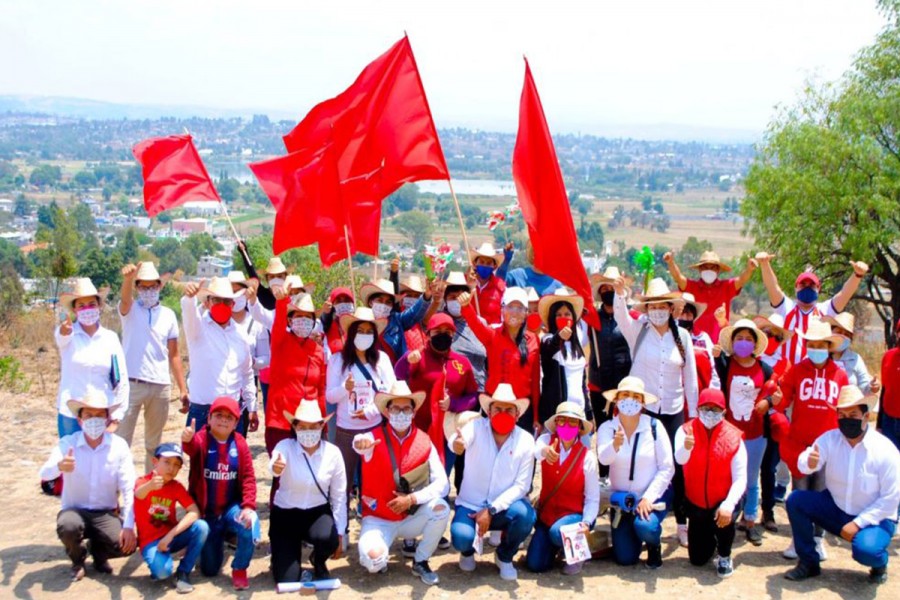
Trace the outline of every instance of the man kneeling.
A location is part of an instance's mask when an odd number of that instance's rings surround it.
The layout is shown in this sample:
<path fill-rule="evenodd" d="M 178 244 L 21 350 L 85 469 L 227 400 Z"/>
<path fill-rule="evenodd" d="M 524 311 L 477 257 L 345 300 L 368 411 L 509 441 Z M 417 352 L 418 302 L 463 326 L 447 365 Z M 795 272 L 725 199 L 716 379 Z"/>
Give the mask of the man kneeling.
<path fill-rule="evenodd" d="M 388 422 L 368 433 L 355 435 L 353 442 L 354 450 L 363 457 L 361 502 L 363 507 L 359 546 L 360 562 L 370 573 L 386 572 L 390 545 L 397 536 L 408 539 L 423 536 L 416 550 L 412 572 L 428 585 L 438 584 L 440 577 L 429 568 L 428 561 L 436 549 L 449 519 L 449 506 L 443 499 L 449 492 L 449 482 L 438 454 L 428 435 L 412 425 L 414 414 L 424 402 L 425 392 L 411 393 L 405 381 L 396 382 L 390 393 L 378 393 L 375 398 L 376 405 Z"/>

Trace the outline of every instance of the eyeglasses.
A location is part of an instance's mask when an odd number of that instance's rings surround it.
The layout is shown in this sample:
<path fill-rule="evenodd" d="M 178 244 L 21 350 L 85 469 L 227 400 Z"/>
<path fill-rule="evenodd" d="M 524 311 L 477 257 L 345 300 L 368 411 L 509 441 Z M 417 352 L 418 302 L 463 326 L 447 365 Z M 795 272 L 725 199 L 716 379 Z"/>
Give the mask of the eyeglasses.
<path fill-rule="evenodd" d="M 515 314 L 523 314 L 528 310 L 524 307 L 520 306 L 516 305 L 517 306 L 507 306 L 503 308 L 510 313 Z"/>
<path fill-rule="evenodd" d="M 388 409 L 389 413 L 393 415 L 398 415 L 403 414 L 408 415 L 413 413 L 413 408 L 408 406 L 406 407 L 399 407 L 393 406 Z"/>

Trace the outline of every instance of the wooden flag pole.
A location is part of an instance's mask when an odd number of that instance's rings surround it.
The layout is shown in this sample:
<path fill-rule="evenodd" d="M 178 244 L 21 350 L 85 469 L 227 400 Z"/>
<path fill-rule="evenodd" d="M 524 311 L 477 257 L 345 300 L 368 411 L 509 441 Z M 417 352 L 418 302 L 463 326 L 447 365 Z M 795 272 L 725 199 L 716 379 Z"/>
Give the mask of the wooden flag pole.
<path fill-rule="evenodd" d="M 225 204 L 224 200 L 220 200 L 220 204 L 224 215 L 234 235 L 237 242 L 242 241 L 231 219 Z"/>
<path fill-rule="evenodd" d="M 358 290 L 356 289 L 352 259 L 351 249 L 349 239 L 349 232 L 348 227 L 345 222 L 344 226 L 344 230 L 349 270 L 351 287 L 358 305 L 359 301 Z"/>
<path fill-rule="evenodd" d="M 467 261 L 470 260 L 471 253 L 467 235 L 463 220 L 462 218 L 460 205 L 452 184 L 452 180 L 448 178 L 448 184 L 458 218 L 459 224 L 463 238 Z M 475 301 L 476 311 L 479 316 L 481 314 L 478 293 L 477 295 L 477 288 L 473 294 Z M 472 268 L 470 264 L 469 268 Z"/>

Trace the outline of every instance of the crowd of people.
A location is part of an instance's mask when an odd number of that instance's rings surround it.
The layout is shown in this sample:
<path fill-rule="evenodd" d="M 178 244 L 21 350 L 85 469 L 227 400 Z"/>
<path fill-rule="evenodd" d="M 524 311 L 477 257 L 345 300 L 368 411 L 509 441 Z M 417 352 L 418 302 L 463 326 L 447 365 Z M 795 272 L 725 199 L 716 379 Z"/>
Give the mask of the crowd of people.
<path fill-rule="evenodd" d="M 810 270 L 797 276 L 791 298 L 777 284 L 769 254 L 759 252 L 736 279 L 713 251 L 704 253 L 688 280 L 669 253 L 664 257 L 677 289 L 656 278 L 641 290 L 614 266 L 590 277 L 600 328 L 587 324 L 585 299 L 532 266 L 506 272 L 515 248 L 484 245 L 470 253 L 471 270 L 424 281 L 414 274 L 402 280 L 395 261 L 388 278 L 330 291 L 327 302 L 316 307 L 309 287 L 275 256 L 259 274 L 241 244 L 244 271 L 181 286 L 181 334 L 175 312 L 159 303 L 164 280 L 151 262 L 125 266 L 117 305 L 122 337 L 100 325 L 107 295 L 83 278 L 60 301 L 65 313 L 54 334 L 61 360 L 58 398 L 58 442 L 40 472 L 45 491 L 62 496 L 56 527 L 77 581 L 84 577 L 88 553 L 96 571 L 111 574 L 109 559 L 139 551 L 155 580 L 170 580 L 179 592 L 189 593 L 195 565 L 206 578 L 219 575 L 229 552 L 232 587 L 249 588 L 248 568 L 261 535 L 256 482 L 271 476 L 268 532 L 271 572 L 276 584 L 330 580 L 328 562 L 349 552 L 349 521 L 359 517 L 358 562 L 370 574 L 386 572 L 394 542 L 423 584 L 440 584 L 428 561 L 438 549 L 458 551 L 461 571 L 475 571 L 487 539 L 502 580 L 517 580 L 516 555 L 524 548 L 526 569 L 541 573 L 560 565 L 565 575 L 578 575 L 587 559 L 582 550 L 602 517 L 610 520 L 612 557 L 620 565 L 637 565 L 646 548 L 646 568 L 662 568 L 662 522 L 673 512 L 678 540 L 694 566 L 713 563 L 720 578 L 733 574 L 732 546 L 739 531 L 756 547 L 778 528 L 773 507 L 785 498 L 792 543 L 782 552 L 797 563 L 784 577 L 795 582 L 818 575 L 827 556 L 824 531 L 847 540 L 872 583 L 884 583 L 900 498 L 900 350 L 889 350 L 874 377 L 853 348 L 854 318 L 844 310 L 869 268 L 860 262 L 836 296 L 822 300 L 820 280 Z M 759 268 L 773 309 L 770 315 L 731 319 L 731 302 Z M 163 440 L 174 382 L 185 422 L 180 439 Z M 141 412 L 147 460 L 138 477 L 130 448 Z M 269 457 L 267 474 L 256 473 L 248 439 L 261 438 Z M 183 334 L 189 359 L 186 377 L 178 344 Z M 187 487 L 176 477 L 187 461 Z"/>

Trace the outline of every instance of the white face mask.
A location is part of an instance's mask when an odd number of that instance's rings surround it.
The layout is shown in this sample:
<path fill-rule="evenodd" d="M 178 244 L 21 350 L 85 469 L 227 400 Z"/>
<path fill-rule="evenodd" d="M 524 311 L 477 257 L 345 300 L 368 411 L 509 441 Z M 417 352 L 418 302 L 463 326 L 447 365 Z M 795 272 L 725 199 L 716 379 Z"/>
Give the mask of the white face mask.
<path fill-rule="evenodd" d="M 150 289 L 142 289 L 138 288 L 138 297 L 142 306 L 146 308 L 151 308 L 155 306 L 159 303 L 160 290 L 156 288 Z"/>
<path fill-rule="evenodd" d="M 234 299 L 233 312 L 238 313 L 236 312 L 241 312 L 245 310 L 247 305 L 247 300 L 246 296 L 242 295 Z"/>
<path fill-rule="evenodd" d="M 269 288 L 271 289 L 277 286 L 283 286 L 285 280 L 282 278 L 274 278 L 269 280 Z"/>
<path fill-rule="evenodd" d="M 354 345 L 357 350 L 364 351 L 368 350 L 373 344 L 375 338 L 374 334 L 357 334 L 354 339 Z"/>
<path fill-rule="evenodd" d="M 384 304 L 377 302 L 372 304 L 372 308 L 374 315 L 376 319 L 385 319 L 389 317 L 392 311 L 392 306 L 388 304 Z"/>
<path fill-rule="evenodd" d="M 85 308 L 77 311 L 76 316 L 78 322 L 83 326 L 92 326 L 98 323 L 100 318 L 100 312 L 99 308 Z"/>
<path fill-rule="evenodd" d="M 397 414 L 389 414 L 389 422 L 395 431 L 403 432 L 411 426 L 413 419 L 413 413 L 399 413 Z"/>
<path fill-rule="evenodd" d="M 461 314 L 461 305 L 458 300 L 448 300 L 446 303 L 446 309 L 448 314 L 454 317 L 459 317 Z"/>
<path fill-rule="evenodd" d="M 311 334 L 314 327 L 314 323 L 313 319 L 306 317 L 299 317 L 291 320 L 290 325 L 292 333 L 302 338 L 308 338 Z"/>
<path fill-rule="evenodd" d="M 649 309 L 647 312 L 648 318 L 651 323 L 656 326 L 660 326 L 665 324 L 668 322 L 670 315 L 669 311 L 666 309 Z"/>
<path fill-rule="evenodd" d="M 725 417 L 725 413 L 723 412 L 704 410 L 700 409 L 699 412 L 699 417 L 704 426 L 708 429 L 711 429 L 721 423 Z"/>
<path fill-rule="evenodd" d="M 354 304 L 352 303 L 345 302 L 334 305 L 335 314 L 339 317 L 345 315 L 354 313 Z"/>
<path fill-rule="evenodd" d="M 93 417 L 84 420 L 81 424 L 82 432 L 90 439 L 94 440 L 100 438 L 105 433 L 107 425 L 107 421 L 105 418 Z"/>
<path fill-rule="evenodd" d="M 632 398 L 625 398 L 616 402 L 619 413 L 628 416 L 633 416 L 639 414 L 642 409 L 642 403 Z"/>
<path fill-rule="evenodd" d="M 718 278 L 718 273 L 713 270 L 706 269 L 700 272 L 700 276 L 702 281 L 708 284 L 714 283 Z"/>
<path fill-rule="evenodd" d="M 402 301 L 402 307 L 404 311 L 410 308 L 415 305 L 418 299 L 413 297 L 405 296 Z"/>
<path fill-rule="evenodd" d="M 298 442 L 305 448 L 311 448 L 315 446 L 320 442 L 321 436 L 321 429 L 316 429 L 314 430 L 295 430 Z"/>

